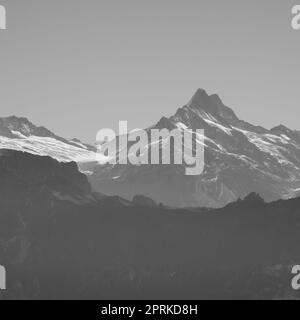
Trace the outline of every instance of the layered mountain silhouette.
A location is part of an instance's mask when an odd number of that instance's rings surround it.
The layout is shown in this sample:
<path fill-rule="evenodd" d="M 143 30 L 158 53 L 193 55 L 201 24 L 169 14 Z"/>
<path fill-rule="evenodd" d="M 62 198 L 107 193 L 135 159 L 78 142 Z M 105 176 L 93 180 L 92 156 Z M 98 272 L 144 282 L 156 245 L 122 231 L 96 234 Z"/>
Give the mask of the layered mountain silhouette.
<path fill-rule="evenodd" d="M 244 197 L 251 192 L 259 193 L 266 201 L 270 201 L 281 198 L 287 199 L 298 195 L 300 190 L 300 133 L 289 129 L 281 125 L 270 130 L 249 123 L 238 118 L 234 111 L 225 105 L 217 94 L 208 95 L 205 90 L 199 89 L 185 106 L 179 108 L 173 116 L 161 118 L 156 125 L 149 128 L 168 129 L 193 130 L 204 129 L 205 139 L 205 163 L 204 172 L 197 176 L 185 176 L 184 165 L 114 165 L 96 166 L 89 178 L 94 189 L 109 195 L 117 194 L 128 199 L 137 194 L 142 194 L 151 198 L 158 202 L 177 207 L 201 206 L 214 207 L 222 207 L 228 203 Z M 165 148 L 167 144 L 162 144 L 161 148 Z M 150 144 L 146 147 L 150 150 Z"/>
<path fill-rule="evenodd" d="M 243 200 L 239 200 L 220 209 L 195 208 L 187 209 L 172 209 L 156 204 L 144 196 L 137 196 L 132 202 L 116 196 L 107 197 L 92 192 L 86 176 L 78 171 L 76 163 L 62 163 L 50 158 L 12 150 L 1 150 L 0 155 L 0 264 L 7 268 L 7 291 L 0 291 L 0 299 L 210 299 L 276 299 L 299 298 L 298 292 L 291 289 L 291 265 L 300 263 L 299 247 L 300 239 L 300 198 L 267 203 L 257 194 L 251 193 Z"/>
<path fill-rule="evenodd" d="M 0 299 L 249 299 L 299 299 L 299 293 L 291 289 L 291 266 L 300 263 L 299 247 L 300 239 L 300 200 L 297 196 L 300 190 L 300 134 L 281 125 L 269 130 L 243 121 L 215 95 L 209 95 L 203 90 L 198 90 L 189 102 L 169 118 L 164 117 L 150 128 L 187 130 L 205 129 L 205 166 L 203 175 L 186 177 L 184 165 L 95 165 L 95 149 L 76 139 L 70 140 L 59 137 L 44 127 L 37 127 L 25 118 L 9 117 L 0 119 L 0 264 L 7 268 L 7 291 L 0 291 Z M 81 173 L 88 168 L 89 174 Z"/>
<path fill-rule="evenodd" d="M 0 119 L 0 148 L 20 150 L 39 155 L 46 155 L 63 162 L 73 161 L 77 162 L 81 171 L 86 173 L 94 191 L 109 195 L 117 195 L 131 201 L 135 195 L 143 195 L 152 199 L 156 202 L 175 207 L 221 207 L 252 192 L 258 193 L 267 201 L 292 198 L 300 195 L 300 132 L 280 125 L 269 130 L 262 127 L 253 125 L 238 118 L 234 111 L 225 105 L 217 94 L 209 95 L 205 90 L 199 89 L 185 106 L 179 108 L 172 117 L 163 117 L 154 125 L 147 129 L 149 133 L 153 128 L 170 130 L 176 128 L 182 131 L 204 129 L 205 139 L 205 164 L 203 174 L 196 176 L 185 176 L 185 165 L 123 165 L 97 164 L 96 159 L 95 148 L 76 139 L 69 140 L 56 135 L 44 127 L 37 127 L 25 118 L 18 118 L 14 116 Z M 168 148 L 167 143 L 161 143 L 160 148 Z M 146 148 L 150 149 L 150 138 L 149 144 Z"/>

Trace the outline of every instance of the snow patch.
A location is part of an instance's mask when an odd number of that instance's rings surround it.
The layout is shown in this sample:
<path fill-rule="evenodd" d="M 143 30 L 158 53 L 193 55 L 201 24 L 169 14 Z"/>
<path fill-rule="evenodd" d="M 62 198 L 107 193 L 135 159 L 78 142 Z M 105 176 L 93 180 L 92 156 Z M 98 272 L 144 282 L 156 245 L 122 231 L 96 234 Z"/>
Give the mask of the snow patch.
<path fill-rule="evenodd" d="M 92 151 L 86 150 L 57 140 L 53 138 L 45 137 L 31 136 L 24 138 L 9 138 L 0 136 L 0 149 L 11 149 L 21 151 L 43 156 L 49 156 L 59 161 L 64 162 L 76 161 L 77 162 L 88 162 L 96 160 L 96 153 Z"/>
<path fill-rule="evenodd" d="M 209 119 L 203 118 L 204 121 L 210 125 L 211 125 L 221 130 L 227 134 L 228 135 L 232 135 L 232 129 L 229 128 L 224 126 L 221 124 L 217 122 L 213 121 Z"/>

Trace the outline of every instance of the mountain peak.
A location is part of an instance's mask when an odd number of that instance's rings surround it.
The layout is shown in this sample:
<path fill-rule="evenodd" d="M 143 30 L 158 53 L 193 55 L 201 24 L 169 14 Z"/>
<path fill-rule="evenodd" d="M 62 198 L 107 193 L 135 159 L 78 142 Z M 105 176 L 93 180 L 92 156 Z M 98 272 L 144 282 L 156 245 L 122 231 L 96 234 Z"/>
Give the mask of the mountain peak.
<path fill-rule="evenodd" d="M 188 103 L 187 106 L 192 107 L 196 107 L 200 108 L 200 107 L 209 103 L 209 96 L 205 90 L 200 88 L 194 93 L 194 94 Z"/>
<path fill-rule="evenodd" d="M 224 105 L 219 95 L 217 94 L 212 94 L 211 96 L 210 94 L 210 99 L 215 102 L 215 103 L 219 105 L 224 106 Z"/>
<path fill-rule="evenodd" d="M 5 118 L 2 118 L 8 121 L 18 121 L 29 122 L 28 118 L 24 117 L 18 117 L 14 115 L 10 115 L 12 116 L 3 117 Z"/>
<path fill-rule="evenodd" d="M 253 192 L 250 193 L 244 198 L 244 202 L 259 203 L 264 203 L 264 199 L 260 196 L 260 194 Z"/>
<path fill-rule="evenodd" d="M 48 136 L 53 137 L 55 136 L 52 132 L 47 129 L 43 127 L 38 127 L 36 126 L 25 117 L 19 117 L 12 115 L 14 116 L 3 117 L 5 118 L 0 118 L 0 132 L 3 136 L 12 137 L 27 137 L 32 135 L 41 136 Z"/>
<path fill-rule="evenodd" d="M 282 124 L 279 125 L 272 128 L 271 129 L 270 131 L 275 132 L 282 132 L 280 133 L 292 132 L 292 130 Z"/>
<path fill-rule="evenodd" d="M 237 116 L 235 114 L 233 110 L 226 106 L 224 104 L 219 96 L 220 95 L 215 94 L 209 95 L 207 93 L 204 89 L 198 89 L 186 106 L 193 109 L 202 110 L 215 116 L 215 117 L 223 119 L 227 121 L 235 121 L 239 120 Z"/>

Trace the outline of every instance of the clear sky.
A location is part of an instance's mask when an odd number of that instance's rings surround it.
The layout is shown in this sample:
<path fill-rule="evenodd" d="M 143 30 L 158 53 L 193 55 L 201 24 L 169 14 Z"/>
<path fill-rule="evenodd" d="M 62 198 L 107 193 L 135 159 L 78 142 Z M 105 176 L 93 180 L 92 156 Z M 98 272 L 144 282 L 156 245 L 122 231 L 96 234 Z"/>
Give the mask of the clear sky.
<path fill-rule="evenodd" d="M 240 118 L 269 128 L 280 123 L 295 129 L 300 129 L 299 117 L 300 97 L 300 32 L 291 28 L 291 10 L 293 5 L 300 4 L 299 0 L 105 0 L 0 0 L 0 4 L 6 6 L 8 29 L 0 32 L 0 116 L 14 115 L 27 117 L 37 125 L 43 125 L 58 134 L 68 138 L 76 137 L 88 141 L 94 141 L 97 130 L 105 127 L 116 128 L 119 120 L 128 120 L 131 128 L 146 127 L 156 122 L 163 116 L 173 115 L 176 109 L 186 103 L 198 87 L 204 88 L 210 93 L 218 93 L 226 105 L 231 106 Z"/>

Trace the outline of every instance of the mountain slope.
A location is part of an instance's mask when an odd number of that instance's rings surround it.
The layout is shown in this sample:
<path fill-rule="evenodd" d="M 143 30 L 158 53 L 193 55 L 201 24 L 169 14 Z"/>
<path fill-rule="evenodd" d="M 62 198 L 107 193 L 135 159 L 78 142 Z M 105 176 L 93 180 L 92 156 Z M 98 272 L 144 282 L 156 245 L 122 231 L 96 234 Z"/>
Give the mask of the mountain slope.
<path fill-rule="evenodd" d="M 38 127 L 31 123 L 28 119 L 13 116 L 5 118 L 0 118 L 0 149 L 11 149 L 28 152 L 39 155 L 47 155 L 62 162 L 74 161 L 81 163 L 95 161 L 95 149 L 91 146 L 81 143 L 78 139 L 68 140 L 60 137 L 43 127 Z"/>
<path fill-rule="evenodd" d="M 88 178 L 96 190 L 108 194 L 116 194 L 130 199 L 136 194 L 143 194 L 155 200 L 173 206 L 200 206 L 219 207 L 243 197 L 252 191 L 260 194 L 268 201 L 280 198 L 289 198 L 299 195 L 300 185 L 300 134 L 283 126 L 279 126 L 269 130 L 262 127 L 253 125 L 238 118 L 234 112 L 222 102 L 218 95 L 208 95 L 204 90 L 199 89 L 188 103 L 177 111 L 174 115 L 168 118 L 164 117 L 155 125 L 150 128 L 169 129 L 177 128 L 181 130 L 194 129 L 204 129 L 205 135 L 205 166 L 203 174 L 196 176 L 185 176 L 184 165 L 117 165 L 95 166 L 93 175 Z M 162 145 L 163 149 L 167 145 Z"/>
<path fill-rule="evenodd" d="M 49 205 L 53 206 L 59 202 L 79 204 L 94 202 L 101 196 L 94 195 L 89 184 L 86 176 L 78 171 L 78 165 L 74 162 L 67 162 L 69 163 L 60 162 L 48 156 L 39 156 L 19 151 L 4 149 L 0 149 L 0 178 L 1 182 L 0 189 L 0 201 L 2 205 L 5 203 L 9 206 L 17 206 L 26 203 L 30 206 L 32 202 L 38 203 L 42 199 L 48 199 Z"/>

